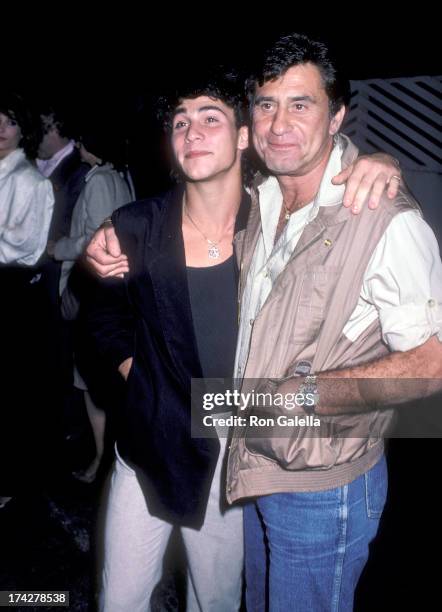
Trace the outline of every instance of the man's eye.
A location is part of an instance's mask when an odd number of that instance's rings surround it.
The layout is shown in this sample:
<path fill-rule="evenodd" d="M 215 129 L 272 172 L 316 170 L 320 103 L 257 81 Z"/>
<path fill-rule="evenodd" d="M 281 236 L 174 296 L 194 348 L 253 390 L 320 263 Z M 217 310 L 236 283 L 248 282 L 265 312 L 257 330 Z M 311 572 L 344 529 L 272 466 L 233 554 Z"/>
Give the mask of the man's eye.
<path fill-rule="evenodd" d="M 261 102 L 260 105 L 260 109 L 264 111 L 269 111 L 273 109 L 273 103 L 269 102 Z"/>
<path fill-rule="evenodd" d="M 307 107 L 304 104 L 300 103 L 295 103 L 294 106 L 295 110 L 300 111 L 304 110 Z"/>
<path fill-rule="evenodd" d="M 186 126 L 186 122 L 182 120 L 180 120 L 176 122 L 174 126 L 174 129 L 180 129 Z"/>
<path fill-rule="evenodd" d="M 214 116 L 209 116 L 206 118 L 206 122 L 209 123 L 216 123 L 218 122 L 218 118 Z"/>

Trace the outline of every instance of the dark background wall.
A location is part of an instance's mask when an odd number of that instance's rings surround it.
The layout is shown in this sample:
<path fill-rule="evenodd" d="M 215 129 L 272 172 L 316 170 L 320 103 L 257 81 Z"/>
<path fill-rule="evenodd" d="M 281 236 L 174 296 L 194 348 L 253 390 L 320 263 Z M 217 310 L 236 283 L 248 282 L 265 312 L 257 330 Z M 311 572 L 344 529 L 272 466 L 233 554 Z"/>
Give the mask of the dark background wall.
<path fill-rule="evenodd" d="M 36 93 L 65 92 L 74 111 L 77 107 L 91 105 L 100 106 L 109 118 L 109 129 L 117 132 L 122 128 L 128 135 L 130 146 L 129 152 L 140 195 L 144 196 L 165 188 L 168 184 L 167 155 L 152 114 L 152 101 L 157 94 L 177 78 L 204 65 L 216 63 L 237 64 L 247 69 L 262 49 L 282 34 L 299 31 L 329 42 L 340 57 L 351 80 L 442 74 L 442 68 L 438 53 L 439 25 L 423 2 L 408 15 L 404 9 L 393 10 L 389 16 L 385 6 L 357 3 L 350 7 L 335 6 L 303 8 L 275 3 L 271 5 L 245 5 L 245 14 L 239 15 L 239 5 L 233 8 L 226 5 L 201 6 L 195 5 L 144 7 L 136 10 L 124 4 L 112 10 L 108 7 L 98 18 L 78 7 L 71 7 L 61 15 L 41 10 L 35 23 L 29 14 L 26 22 L 22 19 L 5 33 L 12 41 L 4 43 L 8 52 L 2 69 L 4 75 L 10 75 L 12 87 Z"/>

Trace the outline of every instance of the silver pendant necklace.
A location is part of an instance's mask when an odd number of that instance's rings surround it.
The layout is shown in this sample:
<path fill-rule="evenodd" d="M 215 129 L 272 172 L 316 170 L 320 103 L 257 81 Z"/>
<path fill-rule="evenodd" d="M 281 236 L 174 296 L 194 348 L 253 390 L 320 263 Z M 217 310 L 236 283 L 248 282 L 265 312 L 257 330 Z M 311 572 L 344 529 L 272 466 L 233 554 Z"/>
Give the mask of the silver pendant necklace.
<path fill-rule="evenodd" d="M 190 221 L 197 231 L 201 234 L 208 244 L 208 257 L 211 259 L 217 259 L 220 257 L 221 253 L 220 249 L 218 245 L 219 245 L 220 240 L 216 241 L 216 242 L 209 239 L 197 225 L 191 216 L 187 209 L 187 207 L 184 203 L 184 211 Z"/>
<path fill-rule="evenodd" d="M 286 221 L 290 220 L 291 215 L 293 211 L 290 211 L 287 207 L 283 201 L 283 206 L 285 210 L 285 213 L 284 218 Z"/>

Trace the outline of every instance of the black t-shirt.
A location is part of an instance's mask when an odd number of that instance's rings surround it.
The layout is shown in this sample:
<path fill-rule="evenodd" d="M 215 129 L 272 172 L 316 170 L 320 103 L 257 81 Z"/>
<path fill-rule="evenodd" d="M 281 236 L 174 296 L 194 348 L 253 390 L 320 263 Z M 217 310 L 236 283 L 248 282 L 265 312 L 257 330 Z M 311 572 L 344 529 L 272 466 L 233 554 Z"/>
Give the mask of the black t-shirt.
<path fill-rule="evenodd" d="M 214 266 L 201 268 L 187 267 L 187 275 L 194 329 L 200 361 L 204 377 L 209 378 L 231 378 L 233 374 L 238 327 L 237 318 L 237 275 L 233 254 L 229 259 L 222 263 Z"/>

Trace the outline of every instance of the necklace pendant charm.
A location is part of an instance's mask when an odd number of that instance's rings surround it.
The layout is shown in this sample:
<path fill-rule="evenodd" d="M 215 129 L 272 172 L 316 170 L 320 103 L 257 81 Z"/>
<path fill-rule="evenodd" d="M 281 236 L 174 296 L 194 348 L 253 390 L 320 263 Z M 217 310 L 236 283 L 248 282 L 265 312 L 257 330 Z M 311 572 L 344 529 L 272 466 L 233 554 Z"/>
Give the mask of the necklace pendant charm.
<path fill-rule="evenodd" d="M 208 257 L 211 259 L 218 259 L 220 256 L 220 251 L 217 245 L 213 244 L 209 247 L 208 252 Z"/>
<path fill-rule="evenodd" d="M 290 216 L 291 216 L 290 212 L 288 212 L 284 215 L 286 216 L 284 217 L 286 221 L 290 220 Z"/>

